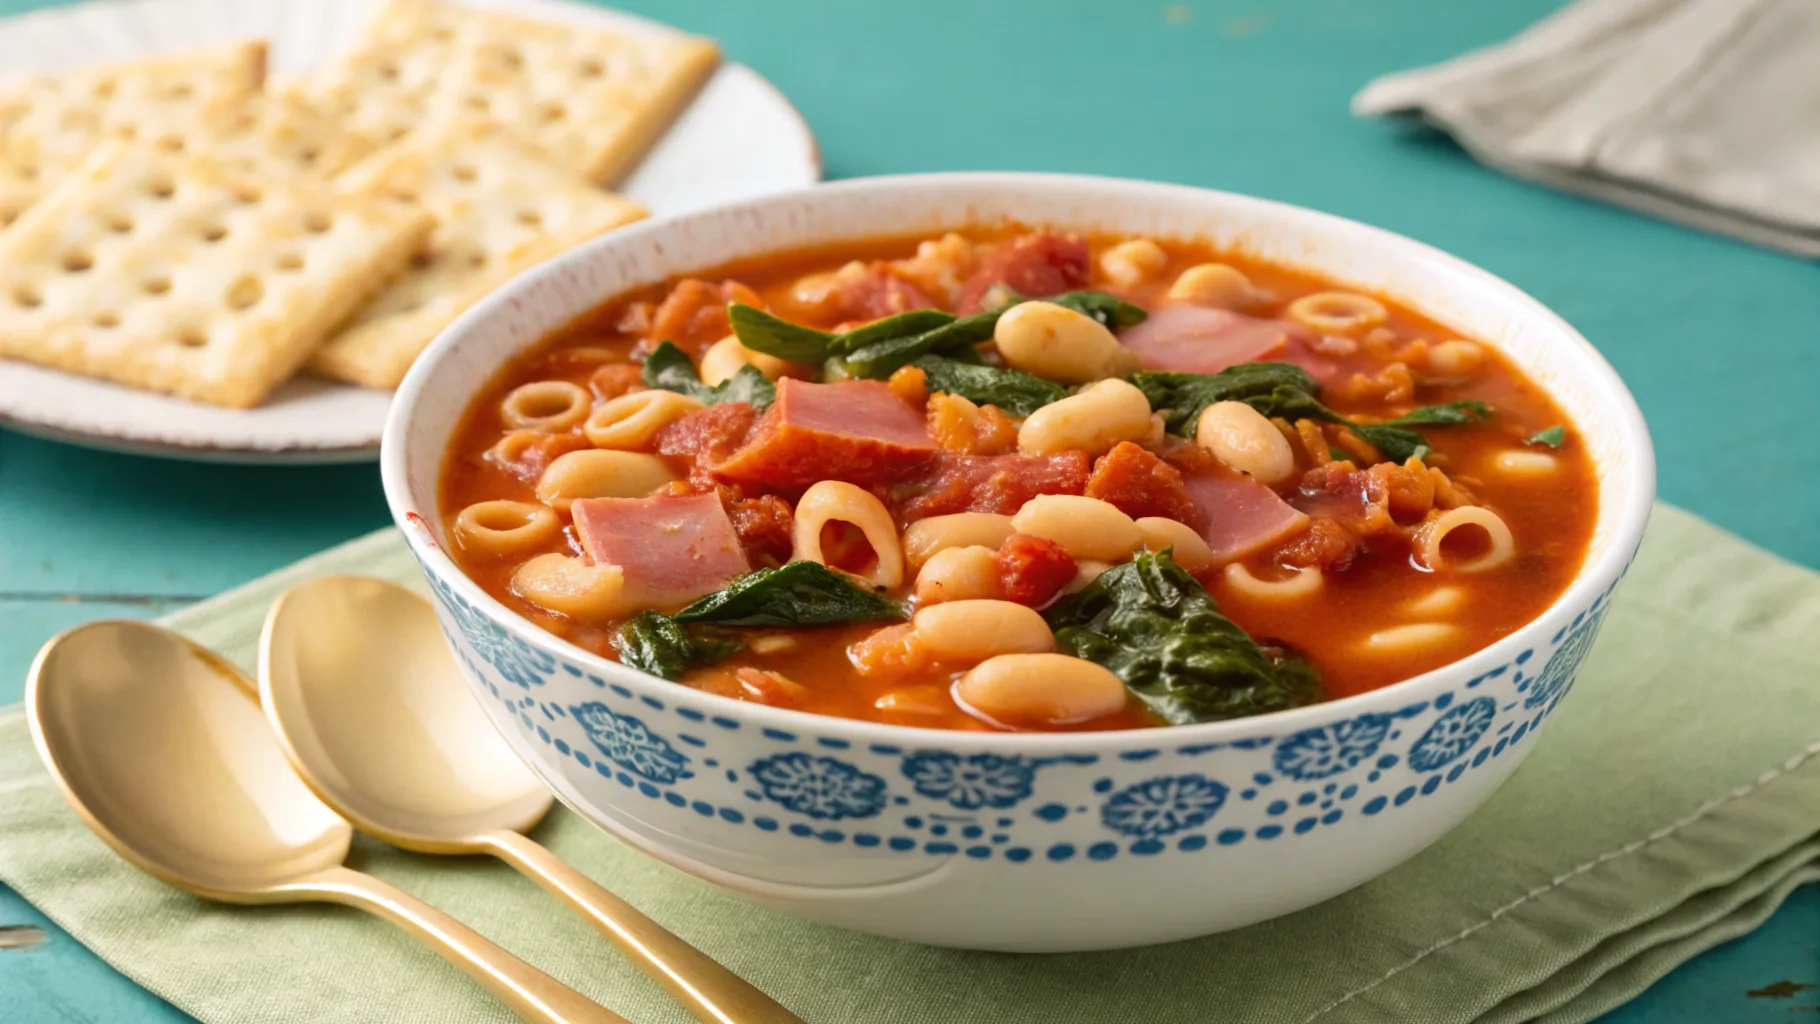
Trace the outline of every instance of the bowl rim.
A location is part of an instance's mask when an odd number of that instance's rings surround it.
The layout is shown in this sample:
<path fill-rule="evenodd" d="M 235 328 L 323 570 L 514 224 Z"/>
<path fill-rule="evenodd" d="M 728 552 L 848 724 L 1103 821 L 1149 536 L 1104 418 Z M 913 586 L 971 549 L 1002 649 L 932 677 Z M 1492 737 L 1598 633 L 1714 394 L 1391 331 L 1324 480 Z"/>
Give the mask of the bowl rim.
<path fill-rule="evenodd" d="M 1263 732 L 1278 737 L 1419 698 L 1419 694 L 1508 664 L 1569 609 L 1589 606 L 1619 580 L 1638 547 L 1655 501 L 1655 456 L 1647 425 L 1633 395 L 1604 356 L 1572 326 L 1533 296 L 1489 271 L 1415 239 L 1351 219 L 1279 201 L 1201 187 L 1094 175 L 996 171 L 920 173 L 867 177 L 820 184 L 633 224 L 596 238 L 520 274 L 465 311 L 427 346 L 396 391 L 383 434 L 380 468 L 388 509 L 423 570 L 514 636 L 628 688 L 635 694 L 751 722 L 761 728 L 843 734 L 862 742 L 900 747 L 927 746 L 993 752 L 1012 748 L 1029 753 L 1096 747 L 1216 746 Z M 1266 219 L 1286 219 L 1369 246 L 1402 248 L 1440 273 L 1456 274 L 1508 297 L 1561 344 L 1577 348 L 1596 373 L 1595 393 L 1618 414 L 1630 458 L 1628 502 L 1614 513 L 1612 535 L 1604 550 L 1584 563 L 1567 589 L 1530 621 L 1488 645 L 1430 671 L 1369 691 L 1291 709 L 1220 721 L 1144 729 L 1054 732 L 987 732 L 935 729 L 847 718 L 736 700 L 650 676 L 590 651 L 541 628 L 495 599 L 463 572 L 435 538 L 427 517 L 411 507 L 406 449 L 412 417 L 439 360 L 517 301 L 519 294 L 544 280 L 593 261 L 602 250 L 642 244 L 690 223 L 796 202 L 834 201 L 841 196 L 971 188 L 1004 191 L 1033 187 L 1212 202 Z M 439 472 L 446 450 L 435 453 Z"/>

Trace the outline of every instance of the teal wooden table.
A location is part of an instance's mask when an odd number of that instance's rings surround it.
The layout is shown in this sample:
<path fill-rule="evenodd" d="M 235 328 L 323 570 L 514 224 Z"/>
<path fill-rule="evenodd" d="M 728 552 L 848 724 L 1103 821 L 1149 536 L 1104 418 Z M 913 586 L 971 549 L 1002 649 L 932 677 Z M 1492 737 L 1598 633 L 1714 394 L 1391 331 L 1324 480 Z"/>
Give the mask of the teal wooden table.
<path fill-rule="evenodd" d="M 1558 5 L 1559 0 L 1206 0 L 1185 4 L 1122 0 L 934 0 L 880 4 L 842 0 L 622 0 L 620 6 L 720 39 L 731 57 L 759 69 L 796 101 L 819 136 L 829 177 L 947 169 L 1063 170 L 1173 181 L 1258 194 L 1356 218 L 1430 242 L 1507 277 L 1565 315 L 1606 353 L 1638 396 L 1659 446 L 1662 495 L 1794 561 L 1820 568 L 1820 445 L 1813 442 L 1814 396 L 1820 385 L 1820 268 L 1511 181 L 1480 168 L 1439 137 L 1349 118 L 1347 98 L 1374 74 L 1434 61 L 1507 36 Z M 387 522 L 372 467 L 281 469 L 186 465 L 84 451 L 0 431 L 0 704 L 17 699 L 31 654 L 53 631 L 93 617 L 157 615 Z M 1809 886 L 1755 934 L 1705 953 L 1606 1021 L 1820 1022 L 1820 954 L 1820 891 Z M 7 890 L 0 889 L 0 924 L 38 924 L 48 935 L 36 950 L 0 950 L 0 1019 L 12 1021 L 172 1022 L 187 1018 L 114 973 Z M 0 15 L 40 6 L 42 0 L 0 0 Z"/>

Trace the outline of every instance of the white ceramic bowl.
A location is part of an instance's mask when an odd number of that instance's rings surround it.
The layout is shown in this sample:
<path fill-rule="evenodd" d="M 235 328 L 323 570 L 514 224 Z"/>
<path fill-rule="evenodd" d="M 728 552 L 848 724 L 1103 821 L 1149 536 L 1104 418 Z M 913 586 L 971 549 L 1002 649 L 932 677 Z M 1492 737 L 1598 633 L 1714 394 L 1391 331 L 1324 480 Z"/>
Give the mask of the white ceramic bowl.
<path fill-rule="evenodd" d="M 1653 452 L 1639 409 L 1611 368 L 1572 328 L 1518 289 L 1471 265 L 1405 238 L 1328 215 L 1242 196 L 1152 183 L 1029 174 L 952 174 L 870 179 L 829 185 L 625 228 L 522 275 L 452 325 L 418 362 L 398 394 L 384 438 L 382 467 L 388 502 L 436 593 L 443 626 L 477 697 L 520 754 L 568 805 L 619 839 L 669 864 L 761 903 L 819 921 L 937 945 L 1016 951 L 1098 950 L 1197 936 L 1295 911 L 1372 879 L 1435 841 L 1482 803 L 1524 759 L 1569 686 L 1643 532 L 1654 492 Z M 1030 224 L 1209 240 L 1396 296 L 1440 322 L 1497 345 L 1566 406 L 1598 463 L 1600 513 L 1590 553 L 1569 590 L 1533 623 L 1459 662 L 1371 693 L 1285 712 L 1214 724 L 1126 732 L 1017 735 L 947 732 L 842 720 L 719 698 L 632 671 L 547 634 L 485 594 L 447 556 L 436 487 L 446 443 L 464 407 L 502 361 L 591 306 L 628 289 L 747 256 L 846 239 L 924 234 L 1006 217 Z"/>

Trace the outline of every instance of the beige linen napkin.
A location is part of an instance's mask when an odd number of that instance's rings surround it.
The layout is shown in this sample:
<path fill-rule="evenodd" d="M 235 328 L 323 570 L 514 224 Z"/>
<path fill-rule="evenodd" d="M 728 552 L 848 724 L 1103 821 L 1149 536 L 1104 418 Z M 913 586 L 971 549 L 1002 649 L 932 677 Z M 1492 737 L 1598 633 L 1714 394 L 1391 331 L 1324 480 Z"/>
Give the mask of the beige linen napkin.
<path fill-rule="evenodd" d="M 1432 67 L 1393 74 L 1372 82 L 1352 101 L 1355 114 L 1418 118 L 1449 133 L 1480 161 L 1514 175 L 1799 255 L 1820 257 L 1820 4 L 1812 0 L 1580 0 L 1510 40 Z"/>

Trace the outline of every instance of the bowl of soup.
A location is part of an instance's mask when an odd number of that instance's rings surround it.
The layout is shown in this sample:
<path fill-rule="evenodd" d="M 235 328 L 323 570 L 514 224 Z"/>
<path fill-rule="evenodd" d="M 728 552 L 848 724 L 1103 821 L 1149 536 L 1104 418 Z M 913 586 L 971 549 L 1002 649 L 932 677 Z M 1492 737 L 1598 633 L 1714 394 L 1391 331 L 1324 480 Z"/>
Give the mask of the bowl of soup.
<path fill-rule="evenodd" d="M 1446 834 L 1517 769 L 1568 692 L 1641 536 L 1654 493 L 1653 451 L 1636 405 L 1612 369 L 1569 325 L 1505 281 L 1408 238 L 1305 209 L 1219 192 L 1132 181 L 1027 174 L 942 174 L 851 181 L 625 228 L 521 275 L 452 325 L 415 366 L 394 403 L 381 461 L 388 501 L 431 585 L 447 637 L 476 697 L 513 746 L 570 808 L 636 849 L 751 900 L 829 924 L 938 945 L 1019 952 L 1116 948 L 1207 934 L 1294 911 L 1372 879 Z"/>

